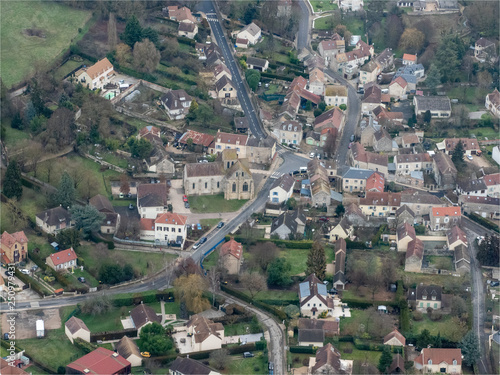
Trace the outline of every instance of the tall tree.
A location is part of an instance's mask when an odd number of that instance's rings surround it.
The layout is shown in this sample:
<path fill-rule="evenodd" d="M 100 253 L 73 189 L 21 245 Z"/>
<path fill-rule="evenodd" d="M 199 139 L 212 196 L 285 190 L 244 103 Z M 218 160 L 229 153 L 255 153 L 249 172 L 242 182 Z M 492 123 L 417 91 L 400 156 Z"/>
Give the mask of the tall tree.
<path fill-rule="evenodd" d="M 129 194 L 130 190 L 130 187 L 127 176 L 125 175 L 121 175 L 120 178 L 120 192 L 125 195 Z"/>
<path fill-rule="evenodd" d="M 435 64 L 431 64 L 431 65 L 427 73 L 427 77 L 425 81 L 426 85 L 431 90 L 432 94 L 436 95 L 436 91 L 437 87 L 441 82 L 441 74 L 439 70 L 436 66 Z"/>
<path fill-rule="evenodd" d="M 117 39 L 116 18 L 114 13 L 110 13 L 109 16 L 107 28 L 108 38 L 108 46 L 110 51 L 114 50 L 116 47 L 117 43 Z"/>
<path fill-rule="evenodd" d="M 192 274 L 188 275 L 181 275 L 174 283 L 175 291 L 179 300 L 185 303 L 188 310 L 193 313 L 198 313 L 205 310 L 210 307 L 209 301 L 203 297 L 203 293 L 206 289 L 206 284 L 204 279 L 199 274 Z"/>
<path fill-rule="evenodd" d="M 173 348 L 173 343 L 171 338 L 167 336 L 165 332 L 165 328 L 157 322 L 154 322 L 145 326 L 141 329 L 138 345 L 141 351 L 148 352 L 152 355 L 155 356 L 165 355 L 169 350 Z"/>
<path fill-rule="evenodd" d="M 389 346 L 384 346 L 382 354 L 380 357 L 379 362 L 377 367 L 380 372 L 380 373 L 385 374 L 387 373 L 388 368 L 392 363 L 392 357 Z"/>
<path fill-rule="evenodd" d="M 75 221 L 75 228 L 82 231 L 83 238 L 87 239 L 90 237 L 91 233 L 99 231 L 101 224 L 105 217 L 105 215 L 97 210 L 97 208 L 91 205 L 84 206 L 78 205 L 73 205 L 70 210 L 72 219 Z"/>
<path fill-rule="evenodd" d="M 265 242 L 250 247 L 248 252 L 252 254 L 252 262 L 256 264 L 262 271 L 266 271 L 269 265 L 279 254 L 279 250 L 275 244 L 271 242 Z"/>
<path fill-rule="evenodd" d="M 79 231 L 73 228 L 69 228 L 69 229 L 62 230 L 57 233 L 56 237 L 56 241 L 59 245 L 61 249 L 62 248 L 66 249 L 71 247 L 75 249 L 76 249 L 80 246 L 80 242 L 81 236 Z"/>
<path fill-rule="evenodd" d="M 22 197 L 23 191 L 21 179 L 21 171 L 18 164 L 16 160 L 12 160 L 9 164 L 7 168 L 3 182 L 3 191 L 4 195 L 8 198 L 15 198 L 19 201 Z"/>
<path fill-rule="evenodd" d="M 290 274 L 291 268 L 291 264 L 284 258 L 276 258 L 268 267 L 267 274 L 268 272 L 268 277 L 267 281 L 269 285 L 274 286 L 283 287 L 288 286 L 291 282 Z"/>
<path fill-rule="evenodd" d="M 471 366 L 475 364 L 481 355 L 479 348 L 479 343 L 477 337 L 473 331 L 469 331 L 462 340 L 460 344 L 462 351 L 464 362 L 467 366 Z"/>
<path fill-rule="evenodd" d="M 500 244 L 499 237 L 495 235 L 491 235 L 493 236 L 488 236 L 480 243 L 477 255 L 477 260 L 484 266 L 500 267 L 500 257 L 498 249 L 500 248 Z"/>
<path fill-rule="evenodd" d="M 466 52 L 465 45 L 458 35 L 450 34 L 442 38 L 435 55 L 434 62 L 439 69 L 441 74 L 441 82 L 453 82 L 460 78 L 460 67 Z"/>
<path fill-rule="evenodd" d="M 249 69 L 245 71 L 245 78 L 250 88 L 254 91 L 256 91 L 258 87 L 258 83 L 260 82 L 261 76 L 260 71 L 252 69 Z"/>
<path fill-rule="evenodd" d="M 155 71 L 159 63 L 161 58 L 161 54 L 157 49 L 154 43 L 148 39 L 144 39 L 144 41 L 140 42 L 135 42 L 133 50 L 133 60 L 134 66 L 138 71 L 147 73 L 151 73 Z"/>
<path fill-rule="evenodd" d="M 227 366 L 228 365 L 231 358 L 229 355 L 229 351 L 226 349 L 219 349 L 210 353 L 209 357 L 209 361 L 210 365 L 211 366 L 217 370 L 224 370 Z"/>
<path fill-rule="evenodd" d="M 76 198 L 76 192 L 73 180 L 65 170 L 61 176 L 58 188 L 58 191 L 54 194 L 53 198 L 55 204 L 59 204 L 65 208 L 70 207 L 73 205 Z"/>
<path fill-rule="evenodd" d="M 418 53 L 422 48 L 424 44 L 425 39 L 425 35 L 420 31 L 414 28 L 407 28 L 401 36 L 399 44 L 400 48 L 405 51 L 411 53 Z"/>
<path fill-rule="evenodd" d="M 240 276 L 240 280 L 242 284 L 245 288 L 250 294 L 251 298 L 253 299 L 262 291 L 267 290 L 267 286 L 265 277 L 261 274 L 257 272 L 245 272 Z"/>
<path fill-rule="evenodd" d="M 142 28 L 139 21 L 135 15 L 132 15 L 127 22 L 124 32 L 120 35 L 121 40 L 126 44 L 132 47 L 138 42 L 142 41 Z"/>
<path fill-rule="evenodd" d="M 464 158 L 465 154 L 465 150 L 463 145 L 462 142 L 458 142 L 454 149 L 452 153 L 452 160 L 455 165 L 455 166 L 459 171 L 465 164 Z"/>
<path fill-rule="evenodd" d="M 433 340 L 431 335 L 430 334 L 429 330 L 425 329 L 417 336 L 417 342 L 416 340 L 417 347 L 421 348 L 425 348 L 430 344 L 431 344 Z"/>
<path fill-rule="evenodd" d="M 52 115 L 47 122 L 47 128 L 40 136 L 42 143 L 45 147 L 46 151 L 54 153 L 61 150 L 61 148 L 70 145 L 75 140 L 76 136 L 74 122 L 74 113 L 70 110 L 66 108 L 58 108 Z"/>
<path fill-rule="evenodd" d="M 314 273 L 320 280 L 324 280 L 326 269 L 326 257 L 324 247 L 318 242 L 314 242 L 309 252 L 306 264 L 307 266 L 306 274 L 310 274 Z"/>
<path fill-rule="evenodd" d="M 390 15 L 387 19 L 385 26 L 385 43 L 387 47 L 395 49 L 398 47 L 399 41 L 404 30 L 403 24 L 399 16 L 395 15 Z"/>

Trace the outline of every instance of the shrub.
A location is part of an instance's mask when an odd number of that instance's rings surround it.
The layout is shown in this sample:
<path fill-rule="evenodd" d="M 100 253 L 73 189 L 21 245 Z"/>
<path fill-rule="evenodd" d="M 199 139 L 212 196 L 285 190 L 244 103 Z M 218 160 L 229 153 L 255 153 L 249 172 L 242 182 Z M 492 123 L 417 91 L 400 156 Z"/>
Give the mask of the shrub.
<path fill-rule="evenodd" d="M 317 349 L 311 346 L 290 346 L 289 350 L 290 350 L 291 353 L 296 353 L 315 354 Z"/>
<path fill-rule="evenodd" d="M 443 314 L 441 312 L 437 311 L 432 311 L 430 315 L 430 319 L 433 321 L 438 321 L 442 319 Z"/>
<path fill-rule="evenodd" d="M 417 321 L 421 321 L 423 319 L 423 315 L 422 312 L 417 310 L 413 312 L 413 320 Z"/>

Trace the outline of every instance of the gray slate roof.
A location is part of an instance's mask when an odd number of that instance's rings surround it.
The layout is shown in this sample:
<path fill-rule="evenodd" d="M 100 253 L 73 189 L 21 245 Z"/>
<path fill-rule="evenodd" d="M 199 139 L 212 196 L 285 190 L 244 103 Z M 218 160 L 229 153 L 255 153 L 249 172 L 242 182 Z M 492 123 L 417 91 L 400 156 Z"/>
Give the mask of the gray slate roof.
<path fill-rule="evenodd" d="M 446 96 L 414 96 L 419 110 L 424 111 L 428 110 L 433 111 L 451 111 L 451 104 L 450 99 Z"/>
<path fill-rule="evenodd" d="M 344 179 L 368 179 L 374 172 L 375 171 L 356 168 L 349 168 L 344 174 L 342 177 Z"/>

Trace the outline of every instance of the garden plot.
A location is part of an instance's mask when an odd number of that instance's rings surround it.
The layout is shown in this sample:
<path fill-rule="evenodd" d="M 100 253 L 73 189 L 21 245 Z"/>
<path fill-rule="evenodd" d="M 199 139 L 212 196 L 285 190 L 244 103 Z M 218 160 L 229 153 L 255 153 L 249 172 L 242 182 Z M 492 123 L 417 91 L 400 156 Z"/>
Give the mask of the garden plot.
<path fill-rule="evenodd" d="M 141 84 L 139 85 L 120 101 L 118 105 L 129 111 L 131 111 L 140 115 L 149 117 L 163 121 L 167 121 L 168 117 L 165 112 L 161 103 L 161 98 L 164 94 L 158 91 L 152 89 Z"/>

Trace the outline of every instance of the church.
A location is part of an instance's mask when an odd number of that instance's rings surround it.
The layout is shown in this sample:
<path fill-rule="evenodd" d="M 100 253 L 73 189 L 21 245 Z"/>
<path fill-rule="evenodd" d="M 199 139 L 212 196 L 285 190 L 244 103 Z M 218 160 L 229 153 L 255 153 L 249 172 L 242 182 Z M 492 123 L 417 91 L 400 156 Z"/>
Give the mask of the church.
<path fill-rule="evenodd" d="M 214 195 L 223 193 L 226 200 L 239 199 L 252 199 L 254 196 L 254 183 L 252 175 L 249 168 L 249 163 L 247 159 L 239 159 L 235 149 L 225 149 L 219 155 L 217 161 L 208 163 L 196 163 L 186 164 L 183 178 L 185 193 L 187 195 Z"/>

